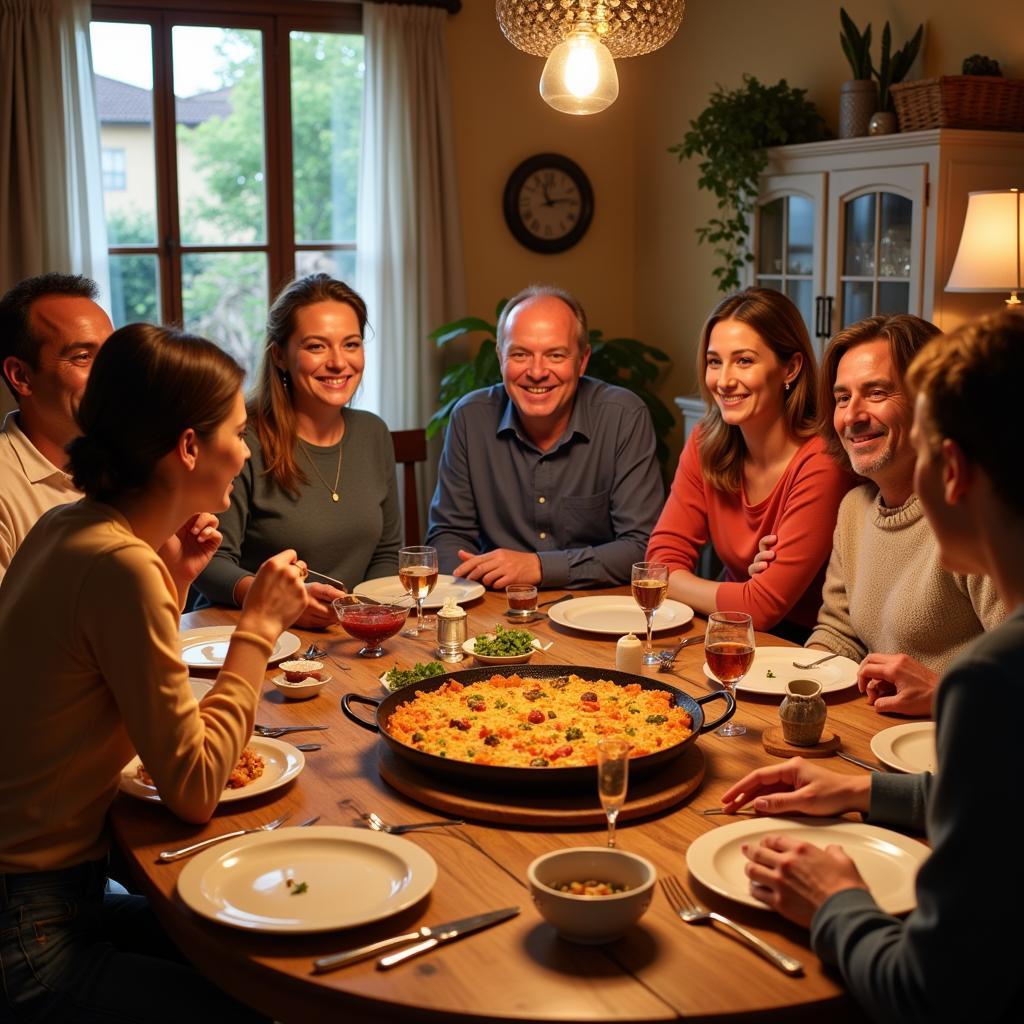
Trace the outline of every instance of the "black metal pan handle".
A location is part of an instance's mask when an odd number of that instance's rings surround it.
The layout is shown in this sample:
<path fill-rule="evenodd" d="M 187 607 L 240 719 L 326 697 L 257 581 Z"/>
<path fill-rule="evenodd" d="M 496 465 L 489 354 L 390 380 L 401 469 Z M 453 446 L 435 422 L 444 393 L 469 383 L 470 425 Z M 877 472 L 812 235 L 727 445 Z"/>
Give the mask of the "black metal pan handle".
<path fill-rule="evenodd" d="M 726 701 L 726 710 L 719 718 L 711 722 L 706 722 L 700 730 L 701 734 L 714 730 L 732 718 L 736 709 L 736 704 L 734 696 L 730 691 L 723 689 L 695 698 L 696 702 L 701 705 L 716 699 L 722 699 Z"/>
<path fill-rule="evenodd" d="M 344 694 L 341 700 L 341 708 L 343 712 L 352 722 L 369 731 L 378 733 L 379 729 L 375 722 L 369 722 L 363 719 L 354 712 L 351 707 L 352 704 L 362 704 L 375 708 L 379 707 L 381 700 L 354 693 Z"/>

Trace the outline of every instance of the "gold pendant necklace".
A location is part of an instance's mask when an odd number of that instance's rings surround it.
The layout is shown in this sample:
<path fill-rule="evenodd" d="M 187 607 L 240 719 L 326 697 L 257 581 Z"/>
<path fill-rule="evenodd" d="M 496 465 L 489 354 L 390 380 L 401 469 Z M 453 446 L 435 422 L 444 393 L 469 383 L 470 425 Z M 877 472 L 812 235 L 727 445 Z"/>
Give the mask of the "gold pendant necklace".
<path fill-rule="evenodd" d="M 332 501 L 336 503 L 340 501 L 338 489 L 342 464 L 343 444 L 343 437 L 338 443 L 339 447 L 339 451 L 336 474 L 336 479 L 332 488 L 321 474 L 311 456 L 304 442 L 300 440 L 300 444 L 305 455 L 315 474 L 331 494 Z"/>

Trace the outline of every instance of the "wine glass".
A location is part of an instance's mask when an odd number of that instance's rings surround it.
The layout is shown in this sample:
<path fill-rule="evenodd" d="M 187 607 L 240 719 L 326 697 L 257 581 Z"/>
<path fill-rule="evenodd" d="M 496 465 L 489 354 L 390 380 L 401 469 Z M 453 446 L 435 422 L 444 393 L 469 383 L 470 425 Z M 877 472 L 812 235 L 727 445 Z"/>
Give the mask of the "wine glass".
<path fill-rule="evenodd" d="M 708 617 L 705 645 L 707 664 L 716 678 L 735 694 L 736 685 L 746 674 L 752 665 L 755 649 L 754 631 L 750 614 L 741 612 L 713 612 Z M 718 729 L 717 734 L 723 736 L 739 736 L 746 734 L 746 727 L 730 721 Z"/>
<path fill-rule="evenodd" d="M 645 615 L 647 631 L 646 645 L 641 662 L 646 665 L 659 665 L 659 659 L 652 647 L 652 630 L 654 614 L 664 601 L 667 593 L 668 568 L 666 564 L 654 562 L 640 562 L 633 564 L 631 573 L 632 595 Z"/>
<path fill-rule="evenodd" d="M 617 817 L 625 801 L 628 782 L 628 755 L 632 745 L 625 739 L 604 739 L 597 744 L 598 764 L 598 789 L 600 800 L 608 819 L 608 836 L 607 845 L 612 849 L 615 845 L 615 826 Z"/>
<path fill-rule="evenodd" d="M 417 609 L 417 619 L 416 626 L 403 631 L 402 636 L 415 637 L 428 628 L 424 625 L 423 604 L 427 596 L 433 591 L 438 579 L 438 564 L 437 549 L 426 546 L 412 546 L 399 549 L 399 578 L 406 592 L 415 600 Z"/>

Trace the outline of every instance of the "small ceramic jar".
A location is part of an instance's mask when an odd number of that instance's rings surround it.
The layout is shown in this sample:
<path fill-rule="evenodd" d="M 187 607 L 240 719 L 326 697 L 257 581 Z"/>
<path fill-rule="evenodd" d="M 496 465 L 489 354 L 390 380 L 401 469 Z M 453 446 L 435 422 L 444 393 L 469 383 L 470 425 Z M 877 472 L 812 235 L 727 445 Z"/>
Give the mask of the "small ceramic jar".
<path fill-rule="evenodd" d="M 827 707 L 821 695 L 822 689 L 820 682 L 809 679 L 793 679 L 786 686 L 787 694 L 781 704 L 779 712 L 784 738 L 788 743 L 799 746 L 812 746 L 819 742 L 827 715 Z"/>

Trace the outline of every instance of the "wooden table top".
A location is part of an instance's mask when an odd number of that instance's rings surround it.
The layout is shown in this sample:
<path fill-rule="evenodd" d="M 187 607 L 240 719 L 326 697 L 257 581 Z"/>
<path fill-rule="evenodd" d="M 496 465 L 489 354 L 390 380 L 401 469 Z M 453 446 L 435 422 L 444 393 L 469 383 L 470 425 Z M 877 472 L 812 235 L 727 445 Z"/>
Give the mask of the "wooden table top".
<path fill-rule="evenodd" d="M 775 915 L 719 898 L 688 877 L 684 852 L 691 841 L 731 819 L 701 816 L 702 809 L 718 805 L 720 794 L 747 770 L 774 761 L 761 746 L 761 731 L 778 723 L 778 698 L 739 696 L 736 719 L 747 727 L 747 736 L 724 738 L 708 732 L 698 740 L 707 765 L 703 785 L 677 808 L 618 827 L 619 845 L 652 860 L 660 875 L 677 874 L 698 898 L 804 962 L 804 977 L 788 977 L 717 928 L 688 926 L 675 917 L 659 889 L 642 921 L 620 940 L 599 948 L 563 942 L 533 907 L 525 881 L 528 864 L 541 853 L 572 846 L 604 844 L 603 826 L 563 831 L 471 823 L 462 828 L 406 835 L 435 859 L 440 874 L 430 896 L 406 912 L 365 927 L 310 936 L 257 935 L 224 927 L 196 916 L 176 896 L 176 881 L 186 861 L 157 863 L 159 850 L 264 822 L 287 810 L 295 823 L 317 813 L 323 825 L 362 825 L 356 810 L 375 810 L 387 821 L 415 821 L 438 816 L 391 789 L 377 774 L 378 739 L 344 719 L 338 702 L 346 691 L 381 697 L 378 675 L 397 662 L 402 667 L 433 658 L 434 634 L 385 641 L 387 656 L 377 660 L 356 657 L 360 643 L 338 629 L 327 634 L 297 633 L 326 647 L 333 677 L 318 697 L 304 702 L 285 702 L 267 678 L 256 719 L 269 724 L 324 723 L 330 730 L 294 738 L 324 743 L 320 751 L 308 753 L 304 772 L 283 789 L 224 806 L 204 828 L 181 823 L 163 807 L 121 795 L 110 812 L 115 838 L 169 932 L 198 967 L 236 996 L 283 1022 L 318 1020 L 329 1014 L 348 1020 L 507 1019 L 521 1021 L 648 1021 L 750 1017 L 860 1019 L 835 975 L 825 971 L 808 946 L 807 933 Z M 522 906 L 519 917 L 382 973 L 371 960 L 322 976 L 311 975 L 313 958 L 417 928 L 512 904 Z M 829 728 L 840 733 L 844 749 L 871 762 L 870 737 L 893 721 L 874 712 L 854 687 L 829 696 Z M 543 619 L 529 627 L 553 648 L 533 661 L 613 667 L 615 639 L 580 634 Z M 702 673 L 703 645 L 683 650 L 675 674 L 658 676 L 696 697 L 709 691 Z M 504 596 L 490 593 L 468 606 L 470 636 L 493 628 L 504 610 Z M 182 628 L 233 622 L 237 613 L 215 608 L 183 617 Z M 704 629 L 701 618 L 682 630 L 655 637 L 656 648 Z M 853 774 L 863 770 L 831 757 L 828 767 Z M 707 707 L 708 718 L 719 716 L 717 700 Z M 782 643 L 761 634 L 758 643 Z"/>

